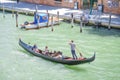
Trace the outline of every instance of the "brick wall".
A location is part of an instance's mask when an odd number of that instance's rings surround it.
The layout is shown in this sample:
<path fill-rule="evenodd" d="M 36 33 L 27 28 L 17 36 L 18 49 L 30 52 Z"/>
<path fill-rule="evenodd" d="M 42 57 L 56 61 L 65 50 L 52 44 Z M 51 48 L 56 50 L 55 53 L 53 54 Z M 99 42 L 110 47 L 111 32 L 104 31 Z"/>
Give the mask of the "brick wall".
<path fill-rule="evenodd" d="M 62 0 L 62 2 L 60 2 L 52 0 L 21 0 L 23 1 L 33 3 L 39 4 L 43 4 L 53 6 L 57 6 L 70 8 L 74 8 L 74 2 L 77 1 L 78 3 L 78 8 L 81 9 L 82 9 L 82 1 L 84 0 L 73 0 L 73 2 L 68 2 L 68 0 Z M 98 4 L 102 4 L 100 3 L 103 1 L 104 8 L 104 12 L 108 12 L 111 11 L 111 12 L 116 14 L 120 14 L 120 1 L 119 3 L 119 7 L 117 8 L 109 8 L 108 5 L 107 1 L 109 0 L 99 0 L 98 0 Z"/>
<path fill-rule="evenodd" d="M 73 0 L 73 2 L 68 2 L 68 0 L 64 1 L 66 0 L 62 0 L 62 2 L 51 0 L 21 0 L 24 2 L 34 3 L 39 4 L 43 4 L 53 6 L 57 6 L 70 8 L 74 8 L 74 3 L 76 0 Z M 78 5 L 79 9 L 81 6 L 81 1 L 83 0 L 77 0 L 79 2 Z"/>

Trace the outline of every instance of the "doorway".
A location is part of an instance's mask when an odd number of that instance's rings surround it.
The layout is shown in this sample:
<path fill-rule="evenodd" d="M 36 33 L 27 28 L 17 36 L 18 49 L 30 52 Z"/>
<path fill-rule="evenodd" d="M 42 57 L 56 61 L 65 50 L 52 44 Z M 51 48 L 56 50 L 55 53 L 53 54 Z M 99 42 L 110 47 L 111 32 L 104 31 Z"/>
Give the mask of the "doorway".
<path fill-rule="evenodd" d="M 89 9 L 90 7 L 90 0 L 82 0 L 82 3 L 83 7 L 81 8 L 85 9 Z"/>

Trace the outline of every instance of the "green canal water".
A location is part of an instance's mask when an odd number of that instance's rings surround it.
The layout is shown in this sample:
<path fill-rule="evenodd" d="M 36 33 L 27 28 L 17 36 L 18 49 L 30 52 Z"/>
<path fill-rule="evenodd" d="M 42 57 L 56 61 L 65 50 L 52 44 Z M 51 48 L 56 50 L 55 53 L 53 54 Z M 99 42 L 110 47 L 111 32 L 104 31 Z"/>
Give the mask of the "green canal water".
<path fill-rule="evenodd" d="M 2 14 L 0 12 L 0 80 L 119 80 L 120 78 L 120 30 L 116 30 L 114 29 L 110 30 L 103 28 L 97 29 L 90 27 L 84 27 L 83 29 L 83 33 L 79 33 L 79 26 L 77 25 L 73 28 L 70 27 L 70 24 L 62 22 L 60 25 L 56 25 L 53 32 L 52 32 L 50 27 L 37 30 L 28 30 L 28 31 L 17 28 L 15 22 L 15 17 L 13 18 L 11 14 L 6 14 L 4 19 Z M 64 55 L 71 56 L 70 49 L 70 45 L 69 47 L 68 43 L 71 39 L 75 41 L 76 44 L 79 49 L 83 54 L 85 57 L 89 57 L 93 55 L 94 52 L 96 52 L 96 59 L 92 63 L 72 66 L 55 63 L 48 61 L 32 55 L 23 49 L 18 45 L 18 39 L 20 38 L 27 43 L 31 42 L 30 43 L 32 46 L 35 42 L 42 50 L 46 45 L 49 46 L 50 51 L 51 50 L 58 50 L 63 51 Z M 19 15 L 19 25 L 25 21 L 32 21 L 33 17 L 23 15 Z M 78 52 L 76 56 L 79 56 Z"/>

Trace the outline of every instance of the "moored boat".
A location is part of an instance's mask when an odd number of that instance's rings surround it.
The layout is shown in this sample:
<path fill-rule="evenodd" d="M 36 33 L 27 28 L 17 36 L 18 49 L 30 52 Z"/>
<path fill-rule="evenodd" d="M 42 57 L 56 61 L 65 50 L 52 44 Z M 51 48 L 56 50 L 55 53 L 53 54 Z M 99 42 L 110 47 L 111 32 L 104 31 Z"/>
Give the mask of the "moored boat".
<path fill-rule="evenodd" d="M 27 44 L 20 39 L 19 40 L 19 45 L 27 51 L 32 54 L 38 57 L 40 57 L 50 61 L 63 64 L 72 65 L 76 65 L 80 64 L 89 63 L 95 60 L 95 52 L 94 55 L 92 57 L 88 58 L 84 58 L 80 59 L 82 58 L 74 59 L 70 57 L 64 56 L 61 58 L 57 58 L 46 55 L 41 52 L 44 51 L 39 49 L 39 52 L 37 52 L 33 50 L 31 45 Z"/>
<path fill-rule="evenodd" d="M 21 26 L 21 29 L 25 29 L 28 30 L 33 29 L 37 29 L 41 28 L 55 25 L 59 24 L 59 21 L 57 17 L 48 17 L 50 16 L 46 13 L 34 13 L 34 21 L 32 22 L 25 21 L 24 24 L 19 25 Z"/>

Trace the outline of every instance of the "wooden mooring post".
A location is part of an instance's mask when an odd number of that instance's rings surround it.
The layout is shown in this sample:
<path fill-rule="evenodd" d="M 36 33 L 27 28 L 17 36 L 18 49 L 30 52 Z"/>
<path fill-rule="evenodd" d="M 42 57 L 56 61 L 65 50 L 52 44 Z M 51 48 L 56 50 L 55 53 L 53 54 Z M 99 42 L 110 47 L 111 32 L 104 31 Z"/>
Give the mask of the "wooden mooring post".
<path fill-rule="evenodd" d="M 59 11 L 57 11 L 57 12 L 58 24 L 60 24 L 59 17 Z"/>
<path fill-rule="evenodd" d="M 16 12 L 15 16 L 16 14 L 16 27 L 18 27 L 18 12 Z"/>
<path fill-rule="evenodd" d="M 82 29 L 83 23 L 82 16 L 80 16 L 80 33 L 82 33 Z"/>
<path fill-rule="evenodd" d="M 12 7 L 12 17 L 14 17 L 14 4 Z"/>
<path fill-rule="evenodd" d="M 51 31 L 54 31 L 53 26 L 53 14 L 51 17 Z"/>
<path fill-rule="evenodd" d="M 38 6 L 36 4 L 35 9 L 37 13 L 38 11 Z"/>
<path fill-rule="evenodd" d="M 47 25 L 48 28 L 49 24 L 49 14 L 47 9 L 48 20 Z"/>
<path fill-rule="evenodd" d="M 3 18 L 5 18 L 5 14 L 4 3 L 3 6 Z"/>
<path fill-rule="evenodd" d="M 112 15 L 110 11 L 109 16 L 109 21 L 108 28 L 110 31 L 111 27 L 111 15 Z"/>
<path fill-rule="evenodd" d="M 71 13 L 71 28 L 73 28 L 74 22 L 73 13 Z"/>
<path fill-rule="evenodd" d="M 39 15 L 35 16 L 37 17 L 37 28 L 40 28 L 40 16 Z"/>

